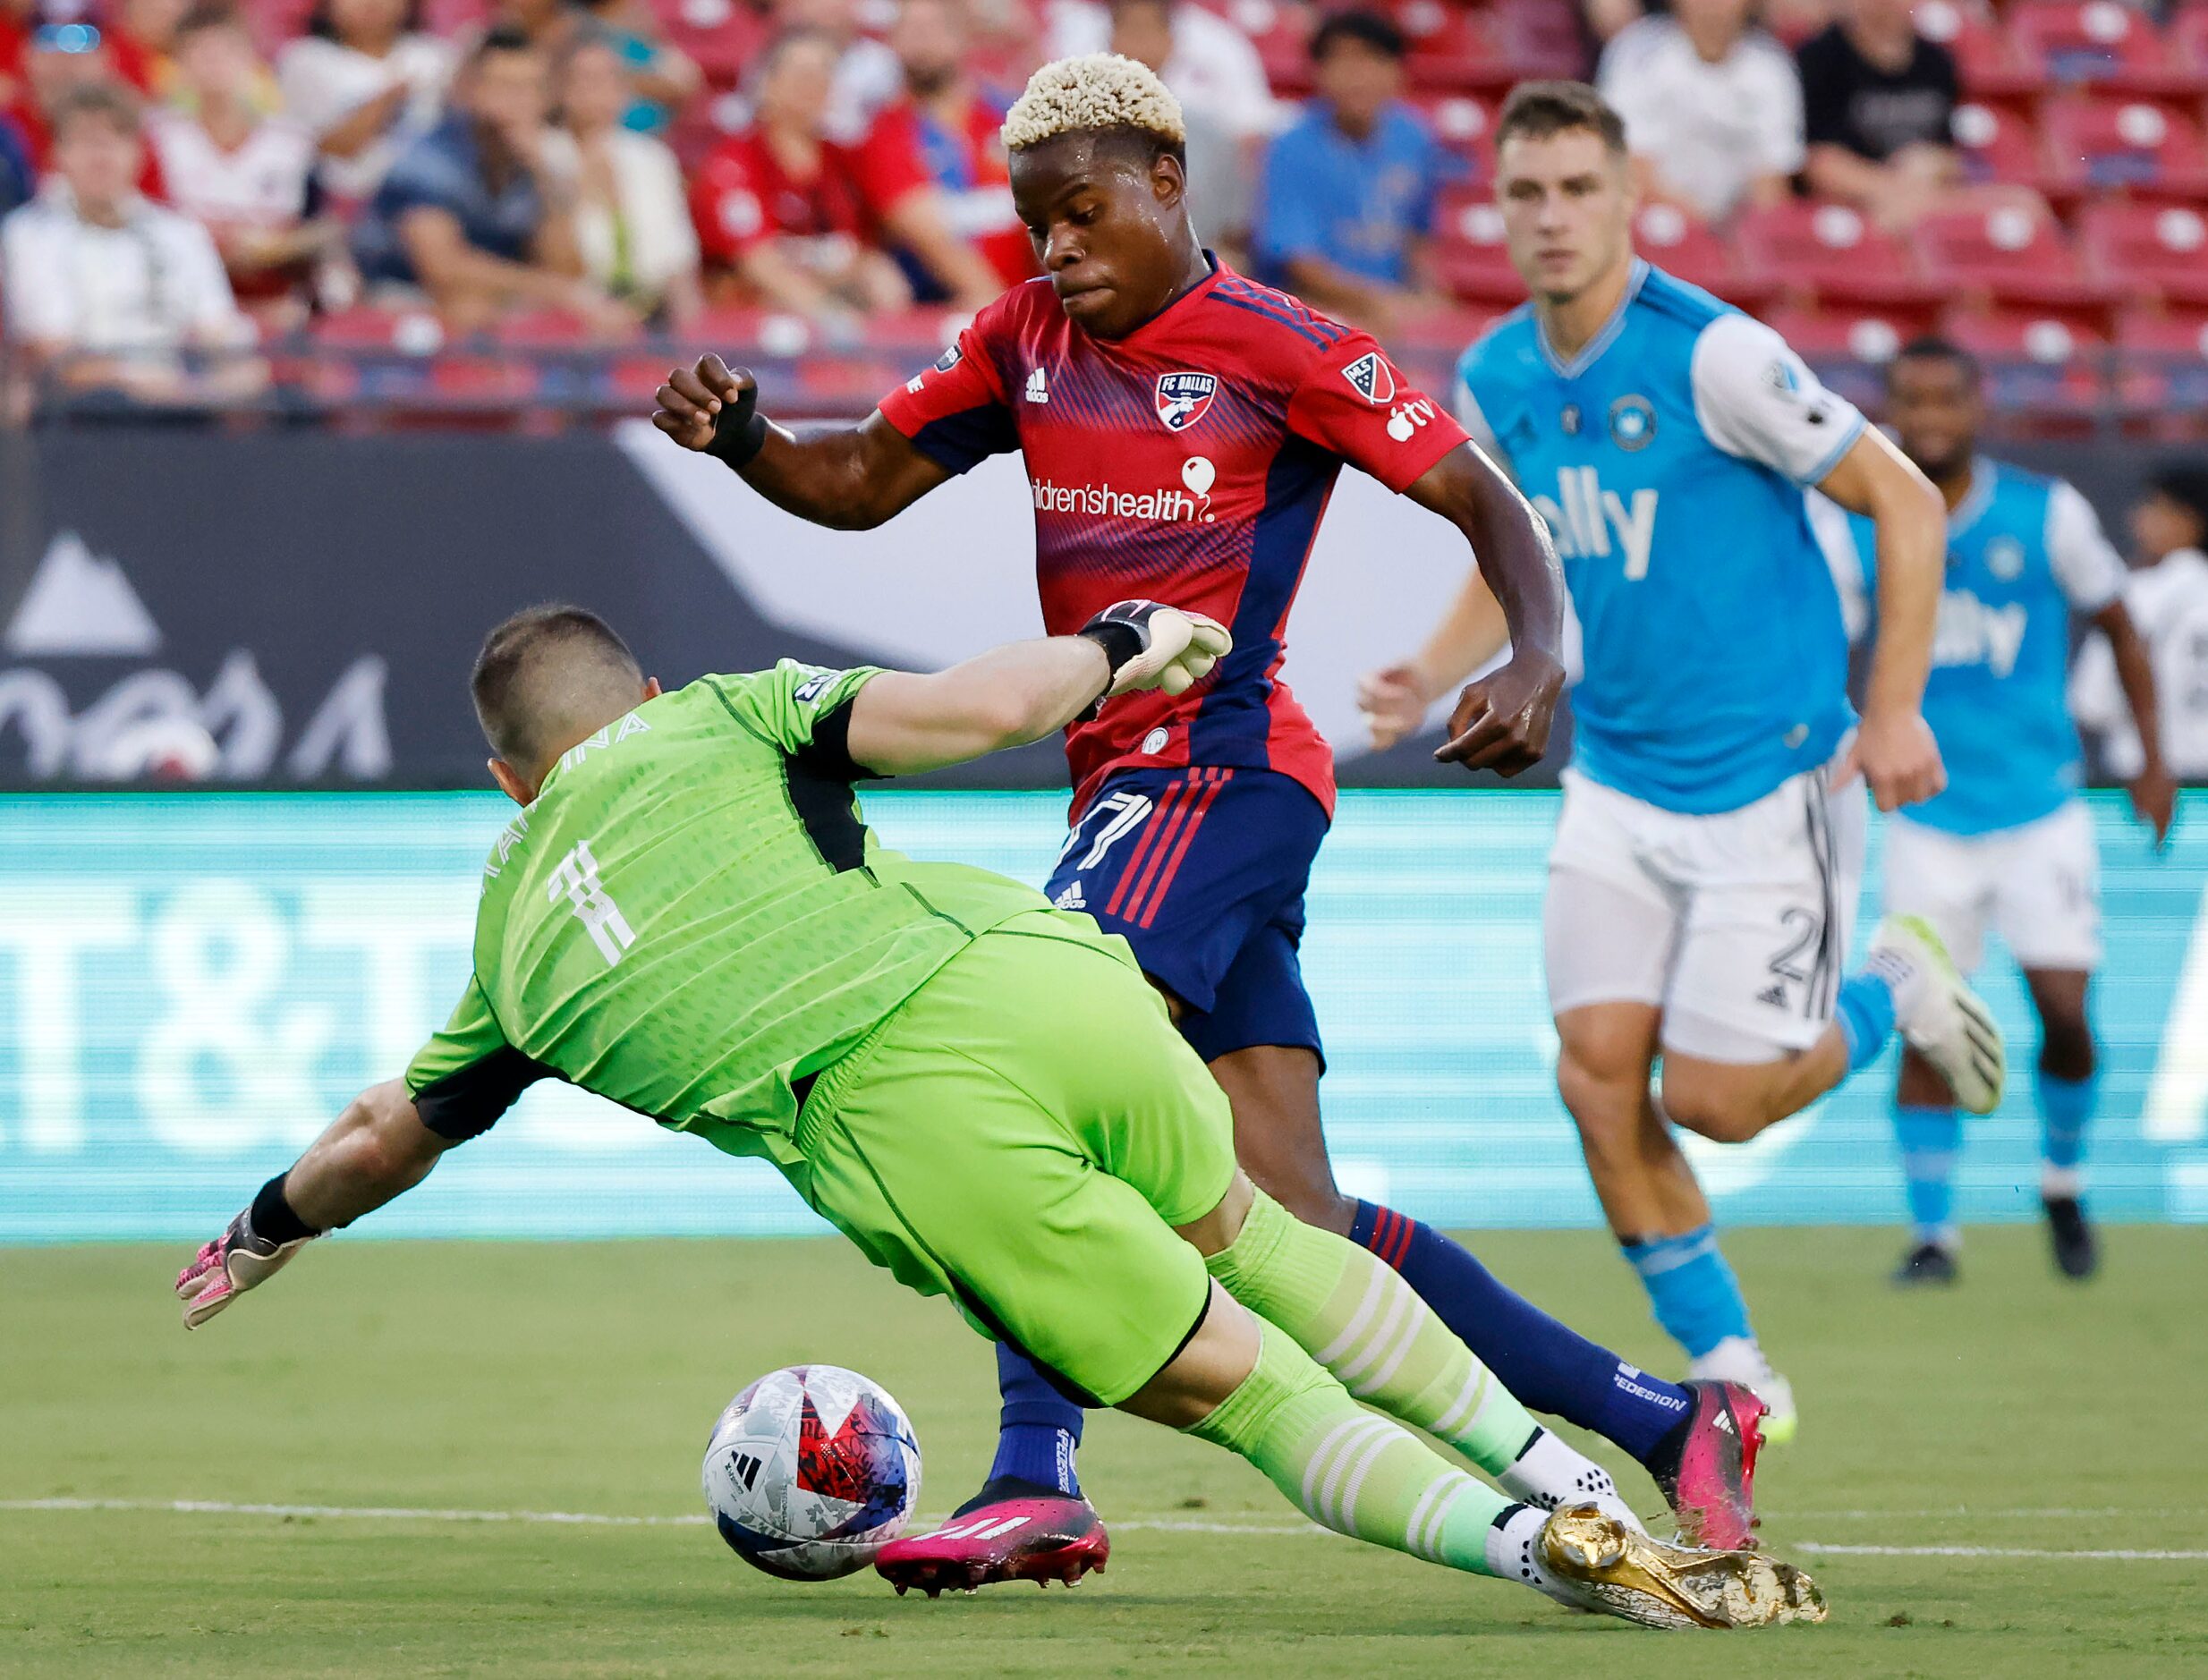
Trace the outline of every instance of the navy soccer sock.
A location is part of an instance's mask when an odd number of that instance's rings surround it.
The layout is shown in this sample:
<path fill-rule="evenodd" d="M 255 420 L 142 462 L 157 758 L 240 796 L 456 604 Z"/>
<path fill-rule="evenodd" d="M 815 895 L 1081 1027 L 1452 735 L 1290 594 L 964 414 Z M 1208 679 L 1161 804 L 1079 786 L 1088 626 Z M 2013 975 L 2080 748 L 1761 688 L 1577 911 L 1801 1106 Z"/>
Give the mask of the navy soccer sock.
<path fill-rule="evenodd" d="M 1524 1405 L 1597 1431 L 1643 1462 L 1688 1414 L 1692 1399 L 1683 1388 L 1638 1370 L 1553 1319 L 1500 1283 L 1473 1254 L 1441 1233 L 1388 1209 L 1359 1201 L 1351 1235 L 1391 1267 Z"/>
<path fill-rule="evenodd" d="M 988 1496 L 1002 1483 L 1027 1484 L 1028 1489 L 1051 1490 L 1073 1498 L 1082 1497 L 1074 1462 L 1083 1430 L 1083 1410 L 1059 1392 L 1023 1353 L 1001 1342 L 997 1348 L 1002 1407 L 998 1444 L 983 1495 Z"/>

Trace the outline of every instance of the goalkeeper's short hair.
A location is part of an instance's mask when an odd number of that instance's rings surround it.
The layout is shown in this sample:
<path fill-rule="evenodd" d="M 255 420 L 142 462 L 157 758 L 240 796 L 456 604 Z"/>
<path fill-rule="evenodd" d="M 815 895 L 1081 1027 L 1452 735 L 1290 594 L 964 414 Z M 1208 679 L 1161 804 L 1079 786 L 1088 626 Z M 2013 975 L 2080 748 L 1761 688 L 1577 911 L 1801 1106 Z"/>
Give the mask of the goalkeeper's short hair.
<path fill-rule="evenodd" d="M 1112 53 L 1098 53 L 1053 61 L 1037 70 L 1006 116 L 1000 135 L 1008 151 L 1019 152 L 1070 133 L 1116 133 L 1148 140 L 1156 155 L 1170 155 L 1185 165 L 1185 123 L 1179 101 L 1151 70 L 1134 59 Z"/>

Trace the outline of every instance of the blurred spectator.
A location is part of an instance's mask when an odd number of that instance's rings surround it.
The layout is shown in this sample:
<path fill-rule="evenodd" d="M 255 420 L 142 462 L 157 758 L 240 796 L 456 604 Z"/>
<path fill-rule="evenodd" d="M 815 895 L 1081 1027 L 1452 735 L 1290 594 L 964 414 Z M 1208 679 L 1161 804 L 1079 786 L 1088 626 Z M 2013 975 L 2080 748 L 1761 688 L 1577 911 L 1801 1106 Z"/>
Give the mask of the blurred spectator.
<path fill-rule="evenodd" d="M 56 100 L 52 113 L 54 174 L 33 202 L 10 214 L 0 226 L 0 255 L 8 330 L 30 366 L 74 393 L 134 403 L 199 406 L 252 395 L 266 383 L 266 366 L 250 357 L 228 356 L 200 373 L 188 369 L 182 352 L 192 350 L 236 351 L 251 345 L 254 335 L 234 300 L 211 236 L 192 219 L 148 201 L 136 189 L 142 152 L 138 106 L 127 89 L 101 84 L 73 89 Z"/>
<path fill-rule="evenodd" d="M 623 68 L 628 96 L 621 119 L 627 128 L 652 134 L 665 130 L 675 114 L 702 91 L 706 81 L 692 59 L 663 40 L 656 17 L 640 0 L 578 0 L 592 28 L 612 44 Z"/>
<path fill-rule="evenodd" d="M 839 49 L 836 39 L 815 29 L 796 29 L 780 35 L 761 55 L 753 127 L 727 140 L 709 155 L 692 177 L 692 213 L 707 258 L 728 267 L 749 291 L 770 306 L 799 311 L 843 329 L 855 326 L 852 313 L 902 307 L 911 301 L 911 289 L 893 259 L 862 242 L 866 225 L 863 197 L 847 151 L 827 136 L 828 114 Z"/>
<path fill-rule="evenodd" d="M 1153 67 L 1190 115 L 1201 111 L 1236 139 L 1248 140 L 1268 137 L 1279 126 L 1280 114 L 1272 97 L 1261 60 L 1246 35 L 1227 20 L 1203 7 L 1183 1 L 1169 7 L 1169 39 Z M 1056 57 L 1117 49 L 1151 64 L 1151 56 L 1114 44 L 1113 8 L 1083 0 L 1052 0 L 1048 8 L 1049 56 Z"/>
<path fill-rule="evenodd" d="M 1375 13 L 1347 12 L 1327 18 L 1310 43 L 1319 91 L 1302 118 L 1273 143 L 1266 160 L 1254 237 L 1260 277 L 1293 291 L 1312 304 L 1377 331 L 1388 327 L 1405 306 L 1426 301 L 1422 263 L 1439 188 L 1453 172 L 1447 154 L 1401 100 L 1405 43 L 1393 22 Z"/>
<path fill-rule="evenodd" d="M 571 216 L 572 191 L 546 163 L 548 71 L 545 55 L 527 38 L 502 28 L 484 35 L 458 77 L 454 109 L 446 121 L 403 152 L 392 166 L 355 230 L 353 247 L 362 275 L 372 287 L 418 287 L 459 328 L 479 327 L 516 307 L 566 309 L 593 330 L 615 335 L 633 329 L 638 317 L 585 278 Z"/>
<path fill-rule="evenodd" d="M 998 135 L 1006 103 L 981 97 L 966 73 L 967 23 L 963 0 L 904 0 L 887 38 L 905 78 L 904 96 L 879 113 L 853 157 L 853 166 L 867 205 L 921 294 L 973 310 L 1037 271 L 1032 243 L 1012 202 L 1006 155 Z"/>
<path fill-rule="evenodd" d="M 827 137 L 846 147 L 859 143 L 877 113 L 896 98 L 904 81 L 896 54 L 883 42 L 861 32 L 857 0 L 776 0 L 775 17 L 785 30 L 812 30 L 828 38 L 836 55 L 824 125 Z"/>
<path fill-rule="evenodd" d="M 1279 112 L 1268 93 L 1261 106 L 1246 102 L 1218 111 L 1201 95 L 1180 94 L 1186 135 L 1188 198 L 1202 235 L 1211 243 L 1239 248 L 1249 232 L 1253 181 L 1258 170 L 1260 149 L 1274 129 Z M 1176 21 L 1181 9 L 1169 0 L 1115 0 L 1109 10 L 1108 49 L 1142 63 L 1161 77 L 1183 76 Z"/>
<path fill-rule="evenodd" d="M 34 31 L 25 51 L 20 97 L 11 112 L 28 146 L 34 166 L 43 175 L 49 165 L 52 115 L 76 89 L 117 84 L 111 47 L 98 29 L 84 22 L 42 25 Z M 139 188 L 147 198 L 165 197 L 157 164 L 149 149 L 140 148 L 142 162 Z"/>
<path fill-rule="evenodd" d="M 40 0 L 0 0 L 0 110 L 13 106 L 23 93 L 24 58 L 32 35 L 40 23 Z"/>
<path fill-rule="evenodd" d="M 631 306 L 642 317 L 678 329 L 694 320 L 703 309 L 699 252 L 678 163 L 664 142 L 622 124 L 631 97 L 628 60 L 617 40 L 594 29 L 572 39 L 557 67 L 556 98 L 562 126 L 547 139 L 547 158 L 574 191 L 574 236 L 585 273 L 605 293 Z"/>
<path fill-rule="evenodd" d="M 31 156 L 30 143 L 15 116 L 0 108 L 0 216 L 29 201 L 37 190 L 37 170 Z"/>
<path fill-rule="evenodd" d="M 319 180 L 329 194 L 352 203 L 371 195 L 403 148 L 435 126 L 455 61 L 453 47 L 421 29 L 421 0 L 318 0 L 302 38 L 286 44 L 277 56 L 277 71 L 285 114 L 316 135 L 320 153 Z"/>
<path fill-rule="evenodd" d="M 2184 464 L 2166 467 L 2150 476 L 2146 494 L 2130 514 L 2135 570 L 2126 587 L 2125 602 L 2153 660 L 2159 700 L 2161 750 L 2172 775 L 2187 783 L 2208 781 L 2208 466 Z M 2127 780 L 2138 775 L 2143 757 L 2106 640 L 2096 632 L 2082 647 L 2072 681 L 2071 700 L 2082 726 L 2100 738 L 2105 769 L 2115 779 Z"/>
<path fill-rule="evenodd" d="M 174 55 L 177 32 L 186 14 L 193 9 L 193 0 L 119 0 L 106 9 L 103 29 L 115 73 L 151 102 L 170 99 L 176 90 L 176 69 Z"/>
<path fill-rule="evenodd" d="M 1623 117 L 1639 184 L 1645 196 L 1675 203 L 1710 220 L 1722 219 L 1745 204 L 1765 205 L 1783 199 L 1803 163 L 1803 98 L 1793 59 L 1775 40 L 1747 23 L 1751 0 L 1675 0 L 1671 15 L 1645 17 L 1619 31 L 1602 54 L 1598 76 L 1600 89 Z"/>
<path fill-rule="evenodd" d="M 1760 20 L 1779 39 L 1789 43 L 1799 42 L 1818 32 L 1831 21 L 1834 10 L 1832 0 L 1764 0 L 1759 10 Z M 1645 15 L 1660 13 L 1669 9 L 1669 0 L 1582 0 L 1581 10 L 1587 27 L 1596 43 L 1605 43 L 1627 26 Z"/>
<path fill-rule="evenodd" d="M 1898 229 L 1915 221 L 1961 176 L 1957 157 L 1950 142 L 1950 123 L 1960 94 L 1957 64 L 1947 47 L 1920 36 L 1913 24 L 1912 0 L 1843 0 L 1840 19 L 1799 49 L 1797 61 L 1803 92 L 1807 147 L 1805 178 L 1813 192 L 1855 203 L 1883 225 Z"/>
<path fill-rule="evenodd" d="M 284 119 L 262 115 L 252 102 L 262 64 L 242 21 L 226 8 L 208 7 L 189 14 L 172 38 L 178 105 L 149 115 L 147 130 L 175 208 L 200 222 L 213 236 L 237 299 L 271 324 L 295 325 L 304 318 L 303 285 L 315 259 L 339 247 L 343 231 L 335 219 L 307 216 L 315 148 L 308 131 Z"/>

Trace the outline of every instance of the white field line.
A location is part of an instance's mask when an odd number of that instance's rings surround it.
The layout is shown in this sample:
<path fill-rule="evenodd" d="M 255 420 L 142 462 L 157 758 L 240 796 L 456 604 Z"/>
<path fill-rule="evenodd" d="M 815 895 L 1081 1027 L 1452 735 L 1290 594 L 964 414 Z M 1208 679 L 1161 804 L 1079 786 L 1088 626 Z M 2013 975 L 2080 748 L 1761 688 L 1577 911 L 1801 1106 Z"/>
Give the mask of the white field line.
<path fill-rule="evenodd" d="M 218 1501 L 53 1498 L 0 1501 L 0 1512 L 127 1512 L 457 1523 L 515 1523 L 619 1527 L 705 1526 L 706 1515 L 641 1515 L 573 1512 L 331 1506 Z M 1966 1546 L 1890 1546 L 1791 1541 L 1789 1549 L 1823 1556 L 2020 1558 L 2062 1560 L 2208 1562 L 2208 1549 L 2051 1548 Z M 1160 1516 L 1112 1521 L 1114 1530 L 1259 1537 L 1321 1536 L 1329 1532 L 1312 1523 L 1234 1523 Z M 2099 1510 L 2018 1509 L 1974 1514 L 2019 1518 L 2148 1515 L 2119 1507 Z M 1839 1513 L 1827 1515 L 1950 1518 L 1972 1514 L 1949 1509 L 1918 1513 Z"/>

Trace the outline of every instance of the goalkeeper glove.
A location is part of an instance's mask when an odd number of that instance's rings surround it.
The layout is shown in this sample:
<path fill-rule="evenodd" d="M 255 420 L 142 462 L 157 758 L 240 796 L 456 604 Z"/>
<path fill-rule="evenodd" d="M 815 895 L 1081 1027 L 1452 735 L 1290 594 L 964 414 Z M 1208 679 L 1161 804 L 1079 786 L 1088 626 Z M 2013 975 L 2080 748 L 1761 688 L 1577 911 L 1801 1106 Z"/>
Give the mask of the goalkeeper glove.
<path fill-rule="evenodd" d="M 186 1329 L 194 1329 L 227 1306 L 236 1295 L 261 1285 L 289 1261 L 295 1252 L 318 1234 L 311 1232 L 283 1241 L 271 1240 L 255 1228 L 255 1213 L 272 1192 L 281 1200 L 281 1177 L 269 1182 L 253 1206 L 237 1214 L 220 1236 L 202 1246 L 191 1264 L 179 1273 L 174 1290 L 183 1304 L 183 1316 Z M 299 1224 L 286 1204 L 276 1217 L 276 1223 L 287 1217 L 293 1226 Z"/>
<path fill-rule="evenodd" d="M 1127 692 L 1156 689 L 1177 696 L 1205 677 L 1233 646 L 1229 631 L 1209 617 L 1155 601 L 1137 599 L 1117 602 L 1091 618 L 1077 633 L 1098 642 L 1108 656 L 1113 680 L 1100 700 Z"/>

